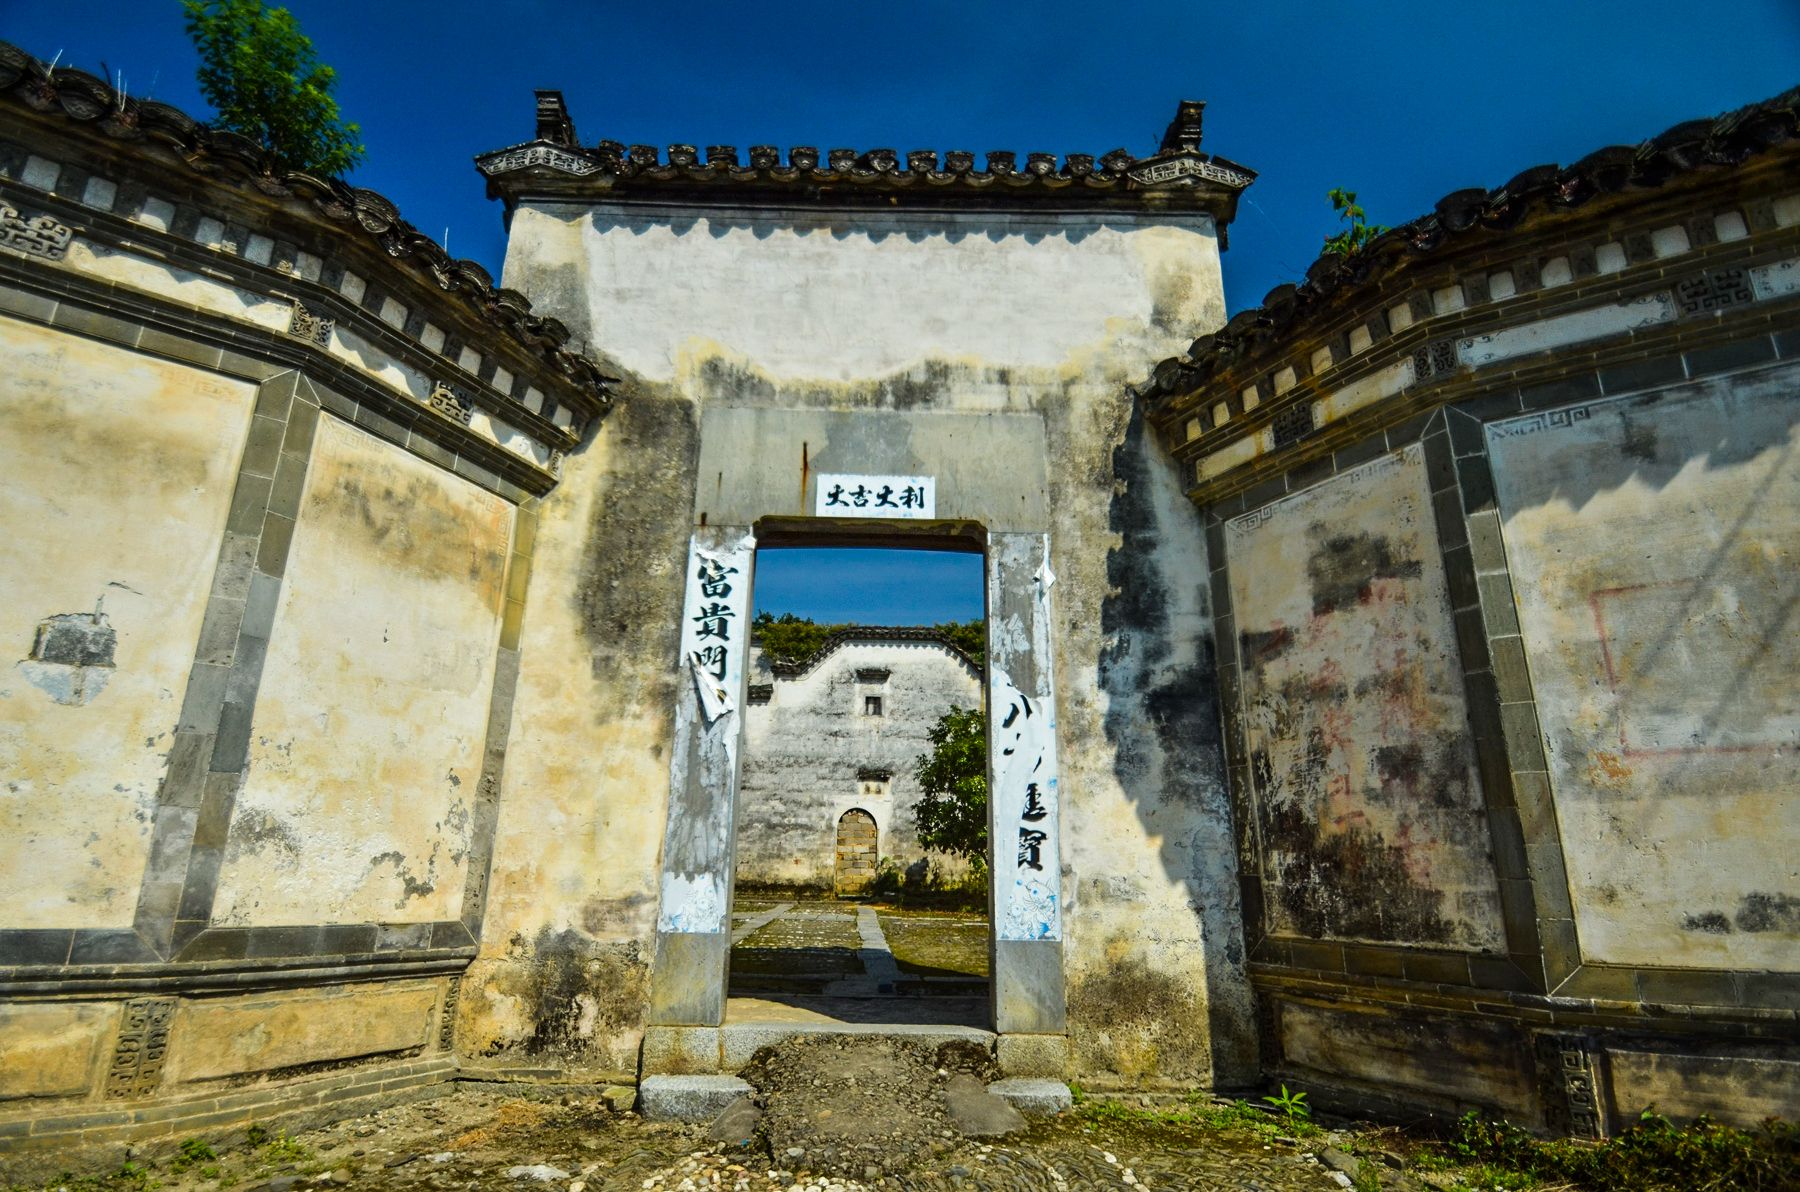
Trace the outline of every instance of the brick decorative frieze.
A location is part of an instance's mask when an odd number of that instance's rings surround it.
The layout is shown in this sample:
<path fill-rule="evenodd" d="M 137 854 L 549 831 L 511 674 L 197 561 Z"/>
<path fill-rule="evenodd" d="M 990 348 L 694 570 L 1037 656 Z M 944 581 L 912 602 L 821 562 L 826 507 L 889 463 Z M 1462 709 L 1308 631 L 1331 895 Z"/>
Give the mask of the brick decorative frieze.
<path fill-rule="evenodd" d="M 168 1047 L 169 1033 L 175 1007 L 174 998 L 133 999 L 127 1003 L 105 1083 L 105 1097 L 110 1100 L 134 1100 L 151 1096 L 160 1084 Z"/>
<path fill-rule="evenodd" d="M 1414 376 L 1419 382 L 1451 374 L 1457 369 L 1458 364 L 1455 340 L 1448 338 L 1433 341 L 1417 349 L 1413 354 Z"/>
<path fill-rule="evenodd" d="M 292 310 L 288 331 L 291 336 L 321 348 L 328 347 L 336 321 L 313 313 L 296 299 L 292 304 Z"/>
<path fill-rule="evenodd" d="M 1489 432 L 1495 439 L 1521 437 L 1549 429 L 1566 429 L 1591 417 L 1591 406 L 1575 406 L 1541 412 L 1527 417 L 1495 422 L 1489 425 Z"/>
<path fill-rule="evenodd" d="M 439 1048 L 448 1052 L 453 1049 L 456 1017 L 460 999 L 461 974 L 449 979 L 443 1001 L 438 1036 Z"/>
<path fill-rule="evenodd" d="M 1603 1137 L 1603 1118 L 1599 1101 L 1594 1042 L 1586 1036 L 1547 1034 L 1537 1038 L 1538 1063 L 1547 1123 L 1553 1129 L 1574 1137 L 1596 1139 Z"/>
<path fill-rule="evenodd" d="M 1751 303 L 1757 299 L 1746 268 L 1734 268 L 1701 272 L 1676 281 L 1674 289 L 1675 302 L 1682 316 L 1687 316 L 1709 313 Z"/>
<path fill-rule="evenodd" d="M 1312 402 L 1302 402 L 1278 413 L 1271 422 L 1273 445 L 1277 450 L 1298 442 L 1308 436 L 1316 429 Z"/>
<path fill-rule="evenodd" d="M 587 155 L 549 145 L 535 144 L 504 151 L 483 160 L 481 169 L 491 176 L 529 168 L 542 168 L 576 176 L 585 176 L 601 170 L 601 164 Z"/>
<path fill-rule="evenodd" d="M 466 426 L 471 424 L 474 411 L 474 403 L 469 397 L 448 384 L 439 382 L 435 385 L 427 401 L 431 409 L 443 416 Z"/>
<path fill-rule="evenodd" d="M 27 256 L 54 261 L 63 259 L 74 237 L 74 229 L 57 221 L 49 215 L 27 217 L 11 206 L 0 204 L 0 248 Z"/>

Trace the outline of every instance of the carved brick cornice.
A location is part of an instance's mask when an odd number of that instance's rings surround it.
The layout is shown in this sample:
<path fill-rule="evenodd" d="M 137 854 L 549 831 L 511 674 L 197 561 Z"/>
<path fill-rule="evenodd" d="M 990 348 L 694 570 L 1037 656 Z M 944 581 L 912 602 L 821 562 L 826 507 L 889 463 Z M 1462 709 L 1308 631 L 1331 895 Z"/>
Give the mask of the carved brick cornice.
<path fill-rule="evenodd" d="M 1460 189 L 1439 200 L 1433 212 L 1384 233 L 1348 257 L 1324 252 L 1309 268 L 1302 283 L 1281 285 L 1270 291 L 1260 307 L 1239 312 L 1218 332 L 1196 339 L 1185 356 L 1166 359 L 1157 365 L 1139 397 L 1153 404 L 1194 391 L 1239 366 L 1252 367 L 1282 351 L 1282 346 L 1357 302 L 1361 296 L 1378 293 L 1390 279 L 1420 259 L 1483 246 L 1496 237 L 1533 231 L 1551 218 L 1618 196 L 1655 190 L 1701 172 L 1731 170 L 1800 141 L 1800 92 L 1800 87 L 1715 118 L 1683 122 L 1639 145 L 1604 147 L 1570 166 L 1542 165 L 1528 169 L 1494 190 Z"/>
<path fill-rule="evenodd" d="M 351 186 L 340 180 L 289 170 L 266 150 L 242 135 L 210 128 L 171 105 L 129 98 L 89 73 L 64 67 L 53 70 L 15 45 L 0 41 L 0 106 L 66 120 L 93 132 L 125 153 L 156 157 L 162 163 L 178 163 L 213 187 L 301 205 L 349 235 L 371 242 L 394 269 L 445 294 L 445 306 L 456 305 L 508 338 L 564 389 L 572 389 L 590 416 L 609 406 L 608 379 L 589 361 L 565 349 L 570 331 L 555 318 L 534 315 L 524 295 L 495 285 L 490 274 L 475 262 L 452 258 L 440 245 L 401 218 L 396 206 L 376 192 Z"/>
<path fill-rule="evenodd" d="M 604 140 L 586 148 L 577 143 L 560 93 L 539 91 L 537 139 L 477 156 L 476 166 L 488 179 L 490 195 L 512 204 L 527 196 L 739 205 L 850 204 L 873 202 L 888 206 L 1051 209 L 1207 210 L 1223 227 L 1235 216 L 1238 195 L 1256 179 L 1253 170 L 1199 151 L 1201 102 L 1183 101 L 1157 153 L 1141 159 L 1120 148 L 1101 156 L 1036 153 L 988 152 L 980 169 L 972 151 L 915 151 L 790 148 L 784 160 L 777 146 L 751 146 L 744 161 L 734 146 L 671 144 L 665 152 L 656 146 Z"/>

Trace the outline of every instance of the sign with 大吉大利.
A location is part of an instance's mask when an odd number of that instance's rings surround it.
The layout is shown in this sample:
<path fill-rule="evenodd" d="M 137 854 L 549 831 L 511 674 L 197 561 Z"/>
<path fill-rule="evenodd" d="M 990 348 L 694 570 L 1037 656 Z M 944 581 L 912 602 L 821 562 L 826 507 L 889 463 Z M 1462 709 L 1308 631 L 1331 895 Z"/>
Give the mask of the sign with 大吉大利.
<path fill-rule="evenodd" d="M 818 479 L 815 512 L 816 516 L 912 519 L 935 518 L 935 478 L 928 476 L 821 474 Z"/>

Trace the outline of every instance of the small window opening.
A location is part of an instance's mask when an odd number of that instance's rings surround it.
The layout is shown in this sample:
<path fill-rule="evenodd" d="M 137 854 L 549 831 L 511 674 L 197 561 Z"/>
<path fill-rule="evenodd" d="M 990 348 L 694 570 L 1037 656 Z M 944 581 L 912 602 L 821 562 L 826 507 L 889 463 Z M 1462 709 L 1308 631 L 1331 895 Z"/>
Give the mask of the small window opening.
<path fill-rule="evenodd" d="M 864 714 L 870 716 L 883 716 L 883 698 L 878 695 L 869 695 L 864 697 Z"/>

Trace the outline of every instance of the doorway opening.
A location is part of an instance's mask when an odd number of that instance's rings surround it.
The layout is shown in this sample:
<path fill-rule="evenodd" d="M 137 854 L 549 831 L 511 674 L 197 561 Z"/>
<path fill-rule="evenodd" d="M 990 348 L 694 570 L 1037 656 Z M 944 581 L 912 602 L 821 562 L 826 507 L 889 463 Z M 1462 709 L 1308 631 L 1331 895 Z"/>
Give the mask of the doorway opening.
<path fill-rule="evenodd" d="M 754 608 L 737 800 L 727 1021 L 903 1023 L 990 1027 L 992 943 L 987 807 L 985 558 L 960 537 L 950 549 L 763 543 L 755 553 Z"/>

